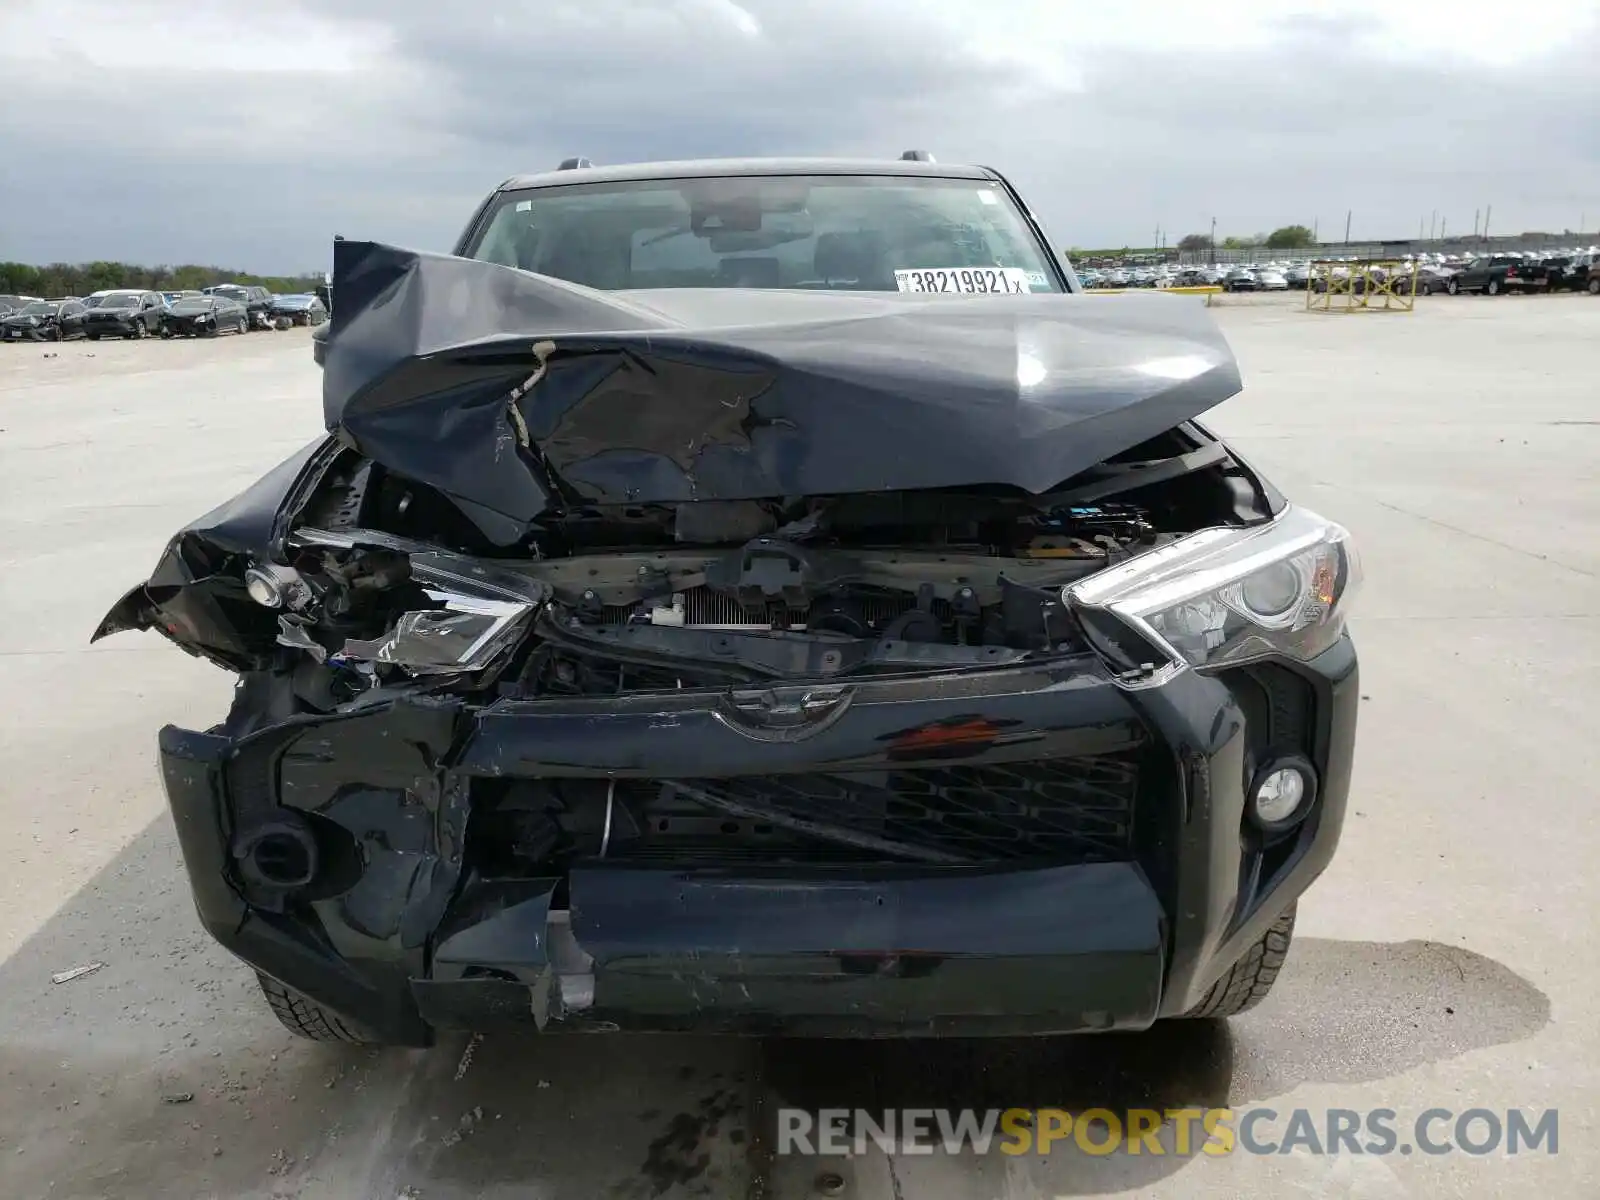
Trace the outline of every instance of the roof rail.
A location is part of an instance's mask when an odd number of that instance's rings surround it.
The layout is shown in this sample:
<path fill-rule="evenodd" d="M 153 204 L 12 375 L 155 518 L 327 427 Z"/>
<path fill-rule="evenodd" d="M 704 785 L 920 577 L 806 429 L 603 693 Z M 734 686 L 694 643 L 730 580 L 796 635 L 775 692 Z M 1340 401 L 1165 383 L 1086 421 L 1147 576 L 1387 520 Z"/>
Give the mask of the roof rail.
<path fill-rule="evenodd" d="M 571 170 L 576 169 L 589 168 L 594 165 L 592 161 L 586 157 L 579 156 L 575 157 L 570 157 L 561 161 L 557 170 Z"/>
<path fill-rule="evenodd" d="M 899 157 L 901 161 L 927 162 L 932 163 L 936 161 L 931 153 L 925 150 L 913 149 L 902 152 Z"/>

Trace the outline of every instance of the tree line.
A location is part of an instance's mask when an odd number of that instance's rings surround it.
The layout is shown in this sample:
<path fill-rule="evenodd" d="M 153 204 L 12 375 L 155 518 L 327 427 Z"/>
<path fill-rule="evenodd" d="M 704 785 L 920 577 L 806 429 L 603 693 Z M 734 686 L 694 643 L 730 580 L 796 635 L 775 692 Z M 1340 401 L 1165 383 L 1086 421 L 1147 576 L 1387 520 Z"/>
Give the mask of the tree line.
<path fill-rule="evenodd" d="M 40 266 L 11 262 L 0 262 L 0 293 L 43 297 L 74 296 L 83 297 L 97 291 L 122 288 L 161 291 L 195 290 L 220 283 L 230 282 L 263 286 L 277 293 L 307 292 L 323 281 L 320 274 L 289 276 L 264 276 L 206 265 L 149 266 L 103 261 L 79 264 L 56 263 Z"/>
<path fill-rule="evenodd" d="M 1318 243 L 1311 229 L 1302 225 L 1291 225 L 1276 229 L 1272 233 L 1227 237 L 1218 244 L 1222 249 L 1243 249 L 1261 246 L 1271 249 L 1298 249 L 1315 247 Z M 1208 250 L 1212 248 L 1212 236 L 1202 233 L 1192 233 L 1181 238 L 1178 244 L 1179 250 L 1190 251 Z"/>

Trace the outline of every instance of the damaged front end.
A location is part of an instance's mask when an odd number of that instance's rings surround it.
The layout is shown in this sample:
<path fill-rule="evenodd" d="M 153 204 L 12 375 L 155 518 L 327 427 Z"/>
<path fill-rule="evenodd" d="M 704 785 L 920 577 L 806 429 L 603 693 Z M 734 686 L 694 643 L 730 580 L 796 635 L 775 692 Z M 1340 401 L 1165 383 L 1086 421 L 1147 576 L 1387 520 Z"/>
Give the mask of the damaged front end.
<path fill-rule="evenodd" d="M 906 321 L 847 299 L 827 336 L 845 348 L 821 355 L 816 308 L 774 314 L 764 328 L 686 332 L 660 309 L 489 267 L 340 243 L 342 312 L 327 363 L 330 435 L 174 539 L 154 575 L 117 604 L 96 635 L 147 628 L 241 676 L 232 713 L 210 732 L 162 731 L 163 774 L 202 919 L 217 938 L 259 970 L 385 1041 L 423 1045 L 434 1030 L 517 1018 L 552 1027 L 805 1031 L 824 1034 L 1053 1032 L 1139 1026 L 1187 1008 L 1333 852 L 1346 788 L 1354 662 L 1342 633 L 1342 599 L 1355 578 L 1338 528 L 1303 520 L 1190 416 L 1235 375 L 1229 358 L 1168 354 L 1135 393 L 1099 340 L 1072 333 L 1089 368 L 1071 373 L 1042 325 L 964 310 L 976 350 L 964 368 L 934 373 L 1013 415 L 999 431 L 929 398 L 927 357 L 886 364 L 878 336 Z M 1243 813 L 1246 782 L 1288 754 L 1315 764 L 1320 807 L 1292 830 L 1251 831 Z M 904 437 L 914 463 L 873 462 L 852 445 L 852 415 L 869 394 L 905 421 L 938 410 L 966 449 Z M 1020 420 L 1015 346 L 1004 387 L 983 364 L 998 321 L 1069 378 Z M 1264 633 L 1230 579 L 1279 560 L 1294 564 L 1295 608 Z M 493 298 L 465 329 L 449 287 L 462 272 Z M 1005 453 L 1047 429 L 1065 469 L 1050 477 L 1042 459 Z M 1192 560 L 1208 591 L 1173 591 L 1171 565 Z M 1283 540 L 1265 559 L 1251 531 Z M 1166 591 L 1139 590 L 1144 563 Z"/>

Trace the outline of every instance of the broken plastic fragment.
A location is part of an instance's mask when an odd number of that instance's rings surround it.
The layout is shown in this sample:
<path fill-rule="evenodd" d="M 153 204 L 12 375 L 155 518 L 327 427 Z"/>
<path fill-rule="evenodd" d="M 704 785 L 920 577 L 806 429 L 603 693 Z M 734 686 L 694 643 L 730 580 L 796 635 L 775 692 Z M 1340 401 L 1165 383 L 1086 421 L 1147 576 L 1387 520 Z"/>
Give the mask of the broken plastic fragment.
<path fill-rule="evenodd" d="M 278 617 L 279 632 L 275 639 L 277 644 L 305 650 L 319 665 L 327 661 L 327 650 L 313 639 L 299 620 L 285 615 Z"/>

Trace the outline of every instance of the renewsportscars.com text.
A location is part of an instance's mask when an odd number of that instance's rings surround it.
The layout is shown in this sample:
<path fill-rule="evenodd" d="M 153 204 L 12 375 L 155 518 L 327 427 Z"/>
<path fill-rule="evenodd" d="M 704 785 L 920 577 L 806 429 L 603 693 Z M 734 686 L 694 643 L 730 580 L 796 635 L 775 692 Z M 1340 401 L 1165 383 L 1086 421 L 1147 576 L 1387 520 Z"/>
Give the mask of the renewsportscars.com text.
<path fill-rule="evenodd" d="M 1050 1108 L 854 1110 L 781 1108 L 777 1113 L 778 1154 L 855 1156 L 873 1150 L 896 1154 L 1048 1154 L 1061 1152 L 1163 1156 L 1308 1153 L 1316 1155 L 1558 1154 L 1559 1115 L 1556 1109 L 1428 1109 L 1408 1118 L 1391 1109 L 1278 1110 L 1268 1107 L 1236 1109 L 1195 1107 L 1171 1109 L 1089 1109 L 1078 1112 Z"/>

